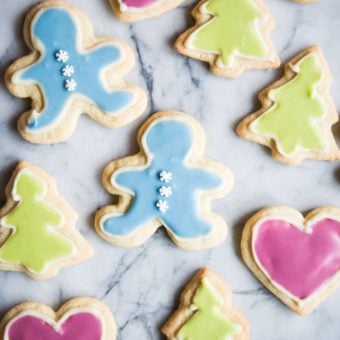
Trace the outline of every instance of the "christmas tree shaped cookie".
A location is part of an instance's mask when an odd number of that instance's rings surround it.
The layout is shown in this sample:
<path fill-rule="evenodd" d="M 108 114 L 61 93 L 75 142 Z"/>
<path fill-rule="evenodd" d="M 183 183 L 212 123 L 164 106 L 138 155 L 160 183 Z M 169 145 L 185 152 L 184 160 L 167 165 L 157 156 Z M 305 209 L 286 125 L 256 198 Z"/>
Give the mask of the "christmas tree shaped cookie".
<path fill-rule="evenodd" d="M 331 126 L 338 121 L 338 116 L 332 99 L 329 93 L 329 89 L 331 77 L 326 61 L 318 47 L 310 47 L 302 52 L 286 65 L 284 77 L 259 94 L 259 99 L 262 104 L 262 108 L 244 119 L 237 128 L 238 134 L 242 137 L 270 147 L 274 158 L 280 161 L 291 164 L 297 164 L 306 158 L 322 160 L 335 160 L 339 158 L 339 151 L 333 136 Z"/>
<path fill-rule="evenodd" d="M 162 327 L 162 331 L 169 340 L 203 340 L 212 339 L 244 340 L 248 339 L 249 327 L 246 320 L 232 304 L 232 293 L 229 287 L 223 280 L 210 270 L 206 268 L 198 272 L 182 293 L 180 306 L 167 323 Z"/>
<path fill-rule="evenodd" d="M 110 3 L 116 15 L 120 20 L 129 22 L 138 21 L 146 19 L 157 16 L 176 7 L 185 0 L 109 0 Z"/>
<path fill-rule="evenodd" d="M 40 169 L 26 162 L 20 162 L 13 174 L 6 190 L 8 200 L 6 206 L 0 210 L 0 270 L 21 271 L 35 279 L 46 279 L 56 275 L 62 267 L 82 261 L 92 255 L 92 249 L 74 227 L 77 215 L 64 199 L 57 193 L 55 181 Z"/>
<path fill-rule="evenodd" d="M 169 235 L 178 246 L 187 249 L 201 249 L 215 246 L 225 239 L 227 232 L 227 227 L 223 219 L 211 211 L 211 201 L 224 196 L 231 189 L 233 182 L 233 177 L 231 173 L 226 167 L 203 156 L 205 145 L 205 137 L 204 132 L 198 123 L 191 117 L 182 113 L 171 111 L 166 111 L 155 114 L 143 124 L 138 133 L 140 152 L 136 155 L 114 161 L 108 165 L 103 174 L 103 183 L 106 189 L 111 193 L 120 197 L 117 205 L 104 207 L 96 215 L 95 225 L 97 231 L 103 238 L 116 245 L 128 247 L 138 246 L 147 240 L 159 227 L 164 226 Z"/>
<path fill-rule="evenodd" d="M 12 308 L 3 318 L 0 324 L 0 338 L 6 340 L 110 340 L 115 340 L 117 331 L 115 321 L 109 308 L 103 303 L 93 298 L 85 297 L 78 297 L 67 302 L 56 312 L 46 305 L 36 302 L 26 302 Z"/>
<path fill-rule="evenodd" d="M 195 26 L 189 29 L 178 38 L 175 44 L 175 48 L 181 53 L 187 56 L 207 62 L 210 64 L 211 71 L 217 75 L 228 77 L 238 77 L 245 69 L 255 68 L 259 69 L 268 68 L 275 68 L 279 66 L 280 62 L 278 57 L 269 37 L 269 33 L 273 28 L 275 24 L 271 16 L 261 0 L 202 0 L 194 9 L 192 14 L 196 21 Z"/>
<path fill-rule="evenodd" d="M 27 15 L 24 26 L 24 38 L 31 51 L 30 54 L 15 61 L 8 69 L 5 78 L 8 89 L 14 96 L 32 99 L 32 109 L 22 115 L 18 123 L 18 130 L 24 138 L 33 143 L 52 143 L 64 141 L 70 137 L 75 129 L 79 116 L 84 113 L 104 125 L 111 128 L 118 127 L 130 122 L 143 112 L 146 106 L 146 97 L 143 91 L 137 87 L 123 83 L 123 77 L 134 63 L 134 57 L 132 52 L 126 44 L 118 40 L 110 38 L 98 38 L 94 36 L 91 23 L 85 14 L 71 5 L 60 1 L 51 0 L 43 2 L 32 9 Z"/>

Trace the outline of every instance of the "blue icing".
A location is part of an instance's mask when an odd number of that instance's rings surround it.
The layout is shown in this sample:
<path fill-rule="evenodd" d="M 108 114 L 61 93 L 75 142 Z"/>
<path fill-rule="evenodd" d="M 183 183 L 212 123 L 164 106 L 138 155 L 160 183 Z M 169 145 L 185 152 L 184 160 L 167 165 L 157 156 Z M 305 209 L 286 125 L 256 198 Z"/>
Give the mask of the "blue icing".
<path fill-rule="evenodd" d="M 129 91 L 118 91 L 108 92 L 104 87 L 100 78 L 100 72 L 106 67 L 119 60 L 121 56 L 121 52 L 119 48 L 112 45 L 101 45 L 89 52 L 79 53 L 77 46 L 78 34 L 76 25 L 73 20 L 72 16 L 66 10 L 58 8 L 52 8 L 44 11 L 33 21 L 32 34 L 39 40 L 39 49 L 42 55 L 38 62 L 24 70 L 20 78 L 23 80 L 29 80 L 38 83 L 42 88 L 44 96 L 44 107 L 37 117 L 31 117 L 28 126 L 29 130 L 34 130 L 43 128 L 47 128 L 51 125 L 62 115 L 63 107 L 70 96 L 76 93 L 86 96 L 90 101 L 95 103 L 102 109 L 110 113 L 120 110 L 130 105 L 133 100 L 133 93 Z M 74 66 L 75 72 L 72 78 L 76 81 L 77 85 L 75 92 L 68 92 L 65 86 L 66 79 L 62 74 L 62 69 L 66 64 Z M 60 50 L 67 51 L 69 56 L 67 63 L 61 63 L 56 60 L 56 53 Z"/>
<path fill-rule="evenodd" d="M 183 238 L 193 238 L 207 235 L 211 229 L 211 225 L 200 216 L 200 191 L 219 187 L 222 183 L 222 179 L 213 172 L 184 164 L 193 142 L 193 135 L 190 126 L 183 121 L 172 119 L 158 121 L 147 130 L 145 137 L 146 151 L 149 155 L 150 165 L 143 169 L 122 169 L 115 175 L 115 179 L 118 184 L 130 190 L 135 194 L 129 210 L 124 215 L 118 216 L 105 216 L 102 221 L 102 227 L 105 232 L 112 235 L 125 236 L 144 226 L 154 219 L 158 219 L 177 236 Z M 173 193 L 169 198 L 162 197 L 159 192 L 161 185 L 171 186 Z M 167 183 L 160 181 L 160 173 L 165 170 L 172 173 L 172 180 Z M 165 212 L 161 212 L 157 207 L 158 200 L 164 200 L 168 201 L 169 209 Z"/>

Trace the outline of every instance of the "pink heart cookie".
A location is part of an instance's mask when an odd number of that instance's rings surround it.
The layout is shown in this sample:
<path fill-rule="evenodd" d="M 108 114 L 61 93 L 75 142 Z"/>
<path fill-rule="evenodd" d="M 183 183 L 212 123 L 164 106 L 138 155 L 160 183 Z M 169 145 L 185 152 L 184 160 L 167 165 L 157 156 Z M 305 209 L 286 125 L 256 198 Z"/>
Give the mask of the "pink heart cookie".
<path fill-rule="evenodd" d="M 142 8 L 144 8 L 154 3 L 159 0 L 121 0 L 122 3 L 129 7 Z"/>
<path fill-rule="evenodd" d="M 119 20 L 129 22 L 139 21 L 158 16 L 176 7 L 185 0 L 109 0 L 110 3 L 115 13 Z"/>
<path fill-rule="evenodd" d="M 49 322 L 46 318 L 29 314 L 24 314 L 13 321 L 8 328 L 6 336 L 7 335 L 10 340 L 47 340 L 45 339 L 54 340 L 101 340 L 102 336 L 102 328 L 100 319 L 94 314 L 87 312 L 79 312 L 67 316 L 67 318 L 60 323 Z"/>
<path fill-rule="evenodd" d="M 38 303 L 28 302 L 15 307 L 9 312 L 5 316 L 0 325 L 0 338 L 8 340 L 106 340 L 114 340 L 116 337 L 116 328 L 114 320 L 107 306 L 97 300 L 89 298 L 76 298 L 66 303 L 58 312 L 55 312 L 47 306 Z"/>
<path fill-rule="evenodd" d="M 326 207 L 315 210 L 304 218 L 300 213 L 293 209 L 284 207 L 275 207 L 262 210 L 250 219 L 247 223 L 243 233 L 241 246 L 243 258 L 249 267 L 265 286 L 292 309 L 300 314 L 307 314 L 332 293 L 340 283 L 340 210 L 332 207 Z"/>

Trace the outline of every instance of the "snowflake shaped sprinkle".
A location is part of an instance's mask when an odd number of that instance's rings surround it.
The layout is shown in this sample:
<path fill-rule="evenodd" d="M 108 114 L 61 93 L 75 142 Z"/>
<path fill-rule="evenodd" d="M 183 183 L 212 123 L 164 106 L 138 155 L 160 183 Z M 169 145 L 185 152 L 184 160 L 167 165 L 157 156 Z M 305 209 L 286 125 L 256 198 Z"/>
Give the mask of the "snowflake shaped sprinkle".
<path fill-rule="evenodd" d="M 163 182 L 167 183 L 171 181 L 172 179 L 172 173 L 164 170 L 160 173 L 160 180 Z"/>
<path fill-rule="evenodd" d="M 162 186 L 159 190 L 160 195 L 163 197 L 169 198 L 173 193 L 172 190 L 173 189 L 169 186 Z"/>
<path fill-rule="evenodd" d="M 159 200 L 156 205 L 156 206 L 159 210 L 160 211 L 163 213 L 166 213 L 169 208 L 168 202 L 164 200 Z"/>
<path fill-rule="evenodd" d="M 67 65 L 62 68 L 62 72 L 63 76 L 67 77 L 71 77 L 74 73 L 75 71 L 73 66 L 71 65 Z"/>
<path fill-rule="evenodd" d="M 67 91 L 72 92 L 76 90 L 77 84 L 75 80 L 73 79 L 67 79 L 65 83 L 65 89 L 66 87 Z"/>
<path fill-rule="evenodd" d="M 64 50 L 59 50 L 55 55 L 57 61 L 60 62 L 64 63 L 68 61 L 69 57 L 68 52 Z"/>

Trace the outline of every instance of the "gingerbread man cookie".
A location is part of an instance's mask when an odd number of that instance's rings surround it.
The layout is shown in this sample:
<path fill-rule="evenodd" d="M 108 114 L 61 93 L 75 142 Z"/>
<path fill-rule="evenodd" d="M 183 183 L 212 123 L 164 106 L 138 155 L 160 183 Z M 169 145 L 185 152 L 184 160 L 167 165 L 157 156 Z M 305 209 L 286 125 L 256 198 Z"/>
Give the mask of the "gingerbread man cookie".
<path fill-rule="evenodd" d="M 221 217 L 211 212 L 210 204 L 212 199 L 223 197 L 232 188 L 233 176 L 226 167 L 203 156 L 205 144 L 204 132 L 198 123 L 191 117 L 180 112 L 166 111 L 155 114 L 143 124 L 138 133 L 138 139 L 141 151 L 136 155 L 117 160 L 108 165 L 104 172 L 103 179 L 103 184 L 108 191 L 120 197 L 117 205 L 105 207 L 96 214 L 95 226 L 101 236 L 114 244 L 127 247 L 138 246 L 147 240 L 160 226 L 164 226 L 170 236 L 178 246 L 187 249 L 200 249 L 215 246 L 225 239 L 227 232 L 227 226 Z"/>
<path fill-rule="evenodd" d="M 18 123 L 18 130 L 24 138 L 33 143 L 52 143 L 64 141 L 70 137 L 75 129 L 80 114 L 85 113 L 95 120 L 110 128 L 118 127 L 128 123 L 141 114 L 146 106 L 146 97 L 143 91 L 137 87 L 125 84 L 122 79 L 134 62 L 134 57 L 132 52 L 126 44 L 118 40 L 110 38 L 98 38 L 94 37 L 91 23 L 85 14 L 78 9 L 67 3 L 60 1 L 53 0 L 43 2 L 32 9 L 27 15 L 24 26 L 24 38 L 31 51 L 29 55 L 19 59 L 10 66 L 6 73 L 5 80 L 8 88 L 14 96 L 32 99 L 32 109 L 22 115 Z"/>

